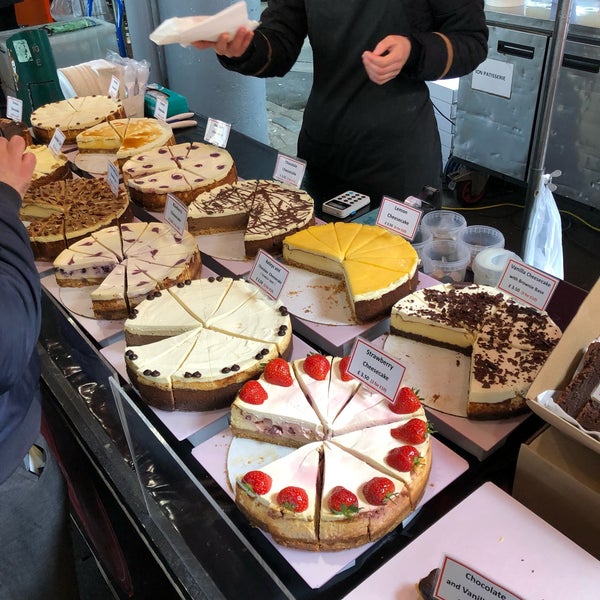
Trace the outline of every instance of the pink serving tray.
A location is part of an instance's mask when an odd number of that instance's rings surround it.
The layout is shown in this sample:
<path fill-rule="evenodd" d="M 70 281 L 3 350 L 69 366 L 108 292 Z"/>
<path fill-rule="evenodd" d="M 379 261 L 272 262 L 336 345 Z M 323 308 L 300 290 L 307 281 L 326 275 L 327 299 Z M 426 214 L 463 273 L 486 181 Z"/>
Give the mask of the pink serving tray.
<path fill-rule="evenodd" d="M 600 587 L 600 562 L 492 483 L 485 483 L 361 584 L 347 596 L 345 600 L 363 600 L 368 597 L 383 600 L 413 600 L 417 597 L 415 587 L 418 581 L 440 565 L 445 555 L 457 560 L 520 597 L 529 600 L 594 600 L 598 598 Z"/>

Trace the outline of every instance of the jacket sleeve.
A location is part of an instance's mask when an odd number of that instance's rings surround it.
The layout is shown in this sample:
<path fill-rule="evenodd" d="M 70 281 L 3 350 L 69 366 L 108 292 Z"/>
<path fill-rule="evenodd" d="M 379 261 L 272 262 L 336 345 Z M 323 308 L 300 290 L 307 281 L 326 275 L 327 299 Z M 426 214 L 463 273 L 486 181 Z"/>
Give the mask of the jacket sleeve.
<path fill-rule="evenodd" d="M 41 308 L 40 303 L 41 291 L 39 279 L 26 230 L 19 219 L 20 197 L 16 190 L 4 183 L 0 183 L 0 334 L 1 338 L 0 361 L 0 394 L 13 387 L 29 364 L 39 333 L 41 318 Z"/>
<path fill-rule="evenodd" d="M 465 75 L 473 71 L 486 58 L 488 49 L 488 30 L 484 10 L 484 2 L 480 0 L 429 0 L 430 18 L 426 29 L 417 27 L 410 37 L 412 45 L 410 57 L 402 72 L 403 76 L 424 81 L 458 77 Z"/>
<path fill-rule="evenodd" d="M 294 65 L 301 51 L 307 32 L 307 21 L 304 0 L 271 0 L 268 6 L 261 15 L 261 24 L 255 31 L 254 39 L 245 54 L 238 58 L 217 57 L 219 61 L 226 69 L 248 75 L 263 77 L 284 76 Z"/>

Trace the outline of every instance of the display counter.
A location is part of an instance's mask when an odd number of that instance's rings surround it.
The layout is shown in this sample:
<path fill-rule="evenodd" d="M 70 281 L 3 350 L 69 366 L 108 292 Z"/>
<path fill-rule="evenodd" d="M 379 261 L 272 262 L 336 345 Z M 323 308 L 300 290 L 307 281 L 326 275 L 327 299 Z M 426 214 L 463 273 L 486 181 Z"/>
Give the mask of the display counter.
<path fill-rule="evenodd" d="M 250 526 L 233 501 L 225 476 L 228 428 L 228 410 L 200 414 L 166 414 L 146 406 L 130 384 L 117 358 L 125 346 L 119 322 L 96 322 L 93 328 L 67 311 L 52 290 L 53 272 L 41 265 L 44 319 L 39 343 L 45 410 L 44 430 L 53 445 L 68 482 L 73 515 L 118 597 L 247 598 L 344 598 L 368 578 L 377 578 L 382 565 L 396 558 L 437 521 L 487 482 L 510 493 L 520 444 L 541 429 L 545 423 L 533 414 L 519 421 L 503 435 L 502 443 L 481 460 L 438 432 L 433 439 L 434 466 L 427 493 L 419 508 L 398 528 L 380 540 L 352 551 L 320 553 L 283 550 L 260 531 Z M 272 178 L 277 155 L 274 149 L 232 131 L 228 146 L 241 178 Z M 561 286 L 559 315 L 562 327 L 572 318 L 585 293 L 565 283 Z M 293 351 L 298 357 L 319 348 L 312 338 L 294 332 Z M 178 141 L 203 140 L 205 120 L 199 117 L 199 127 L 178 134 Z M 413 575 L 415 582 L 428 573 L 415 567 Z M 137 209 L 137 217 L 151 221 L 150 216 Z"/>

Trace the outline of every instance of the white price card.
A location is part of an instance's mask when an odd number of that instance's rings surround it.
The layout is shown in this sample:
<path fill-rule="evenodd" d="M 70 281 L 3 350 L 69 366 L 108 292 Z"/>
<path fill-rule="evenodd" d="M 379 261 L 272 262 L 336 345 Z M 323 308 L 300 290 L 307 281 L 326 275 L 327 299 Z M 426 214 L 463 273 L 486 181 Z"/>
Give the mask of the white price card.
<path fill-rule="evenodd" d="M 263 250 L 259 250 L 254 262 L 253 267 L 249 275 L 249 280 L 263 290 L 267 295 L 273 299 L 278 299 L 289 274 L 289 270 Z"/>
<path fill-rule="evenodd" d="M 545 310 L 557 286 L 559 280 L 525 263 L 510 258 L 501 276 L 497 287 L 502 290 L 510 294 L 517 299 L 540 310 Z"/>
<path fill-rule="evenodd" d="M 211 118 L 207 119 L 207 125 L 204 137 L 204 140 L 209 143 L 222 148 L 226 148 L 231 128 L 231 124 Z"/>
<path fill-rule="evenodd" d="M 168 99 L 164 97 L 157 97 L 156 100 L 154 112 L 154 116 L 155 118 L 164 122 L 166 121 L 168 112 Z"/>
<path fill-rule="evenodd" d="M 107 181 L 115 197 L 118 197 L 119 193 L 119 188 L 120 174 L 118 169 L 114 162 L 108 160 L 107 165 Z"/>
<path fill-rule="evenodd" d="M 472 89 L 485 92 L 502 97 L 507 98 L 511 98 L 514 65 L 509 62 L 505 62 L 493 59 L 487 59 L 476 68 L 472 75 Z"/>
<path fill-rule="evenodd" d="M 444 560 L 436 586 L 433 593 L 434 598 L 441 600 L 464 600 L 468 598 L 480 600 L 523 600 L 501 586 L 460 562 L 446 556 Z"/>
<path fill-rule="evenodd" d="M 164 212 L 165 221 L 171 225 L 176 230 L 179 235 L 183 236 L 186 230 L 189 207 L 171 194 L 167 194 Z"/>
<path fill-rule="evenodd" d="M 376 224 L 402 236 L 410 241 L 414 238 L 423 212 L 417 208 L 385 196 L 384 195 L 376 221 Z"/>
<path fill-rule="evenodd" d="M 391 402 L 396 398 L 406 369 L 397 359 L 376 348 L 361 338 L 357 338 L 350 355 L 350 362 L 347 368 L 348 372 L 377 392 L 381 394 Z"/>
<path fill-rule="evenodd" d="M 278 154 L 273 179 L 274 179 L 280 182 L 289 184 L 297 188 L 299 188 L 302 182 L 306 168 L 306 162 L 300 159 L 290 157 L 282 154 Z"/>
<path fill-rule="evenodd" d="M 112 98 L 117 100 L 118 96 L 120 86 L 120 82 L 119 78 L 114 75 L 112 75 L 108 91 L 108 95 Z"/>
<path fill-rule="evenodd" d="M 64 133 L 57 127 L 49 144 L 48 145 L 49 148 L 56 157 L 60 153 L 66 137 Z"/>
<path fill-rule="evenodd" d="M 23 101 L 21 99 L 11 96 L 7 96 L 6 103 L 6 114 L 7 118 L 11 119 L 18 122 L 22 120 L 23 105 Z"/>

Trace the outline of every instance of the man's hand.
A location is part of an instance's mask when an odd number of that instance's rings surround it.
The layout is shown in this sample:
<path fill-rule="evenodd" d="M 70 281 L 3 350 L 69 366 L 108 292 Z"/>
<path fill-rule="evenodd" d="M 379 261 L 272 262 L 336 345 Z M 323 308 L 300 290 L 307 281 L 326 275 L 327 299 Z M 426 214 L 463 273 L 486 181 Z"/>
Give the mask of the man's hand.
<path fill-rule="evenodd" d="M 404 66 L 409 56 L 411 49 L 411 45 L 410 41 L 407 37 L 403 36 L 390 35 L 385 37 L 382 41 L 377 44 L 373 51 L 365 51 L 362 55 L 363 64 L 370 80 L 379 85 L 383 85 L 398 75 Z"/>
<path fill-rule="evenodd" d="M 213 48 L 217 54 L 231 58 L 237 58 L 243 55 L 249 46 L 254 36 L 254 32 L 243 27 L 240 27 L 231 40 L 228 33 L 222 33 L 219 37 L 216 42 L 206 41 L 201 41 L 192 42 L 193 46 L 201 50 Z"/>
<path fill-rule="evenodd" d="M 34 154 L 29 152 L 25 152 L 26 145 L 25 141 L 22 137 L 15 135 L 9 141 L 4 138 L 0 138 L 0 181 L 5 183 L 16 189 L 23 197 L 31 181 L 36 162 L 36 158 Z"/>

